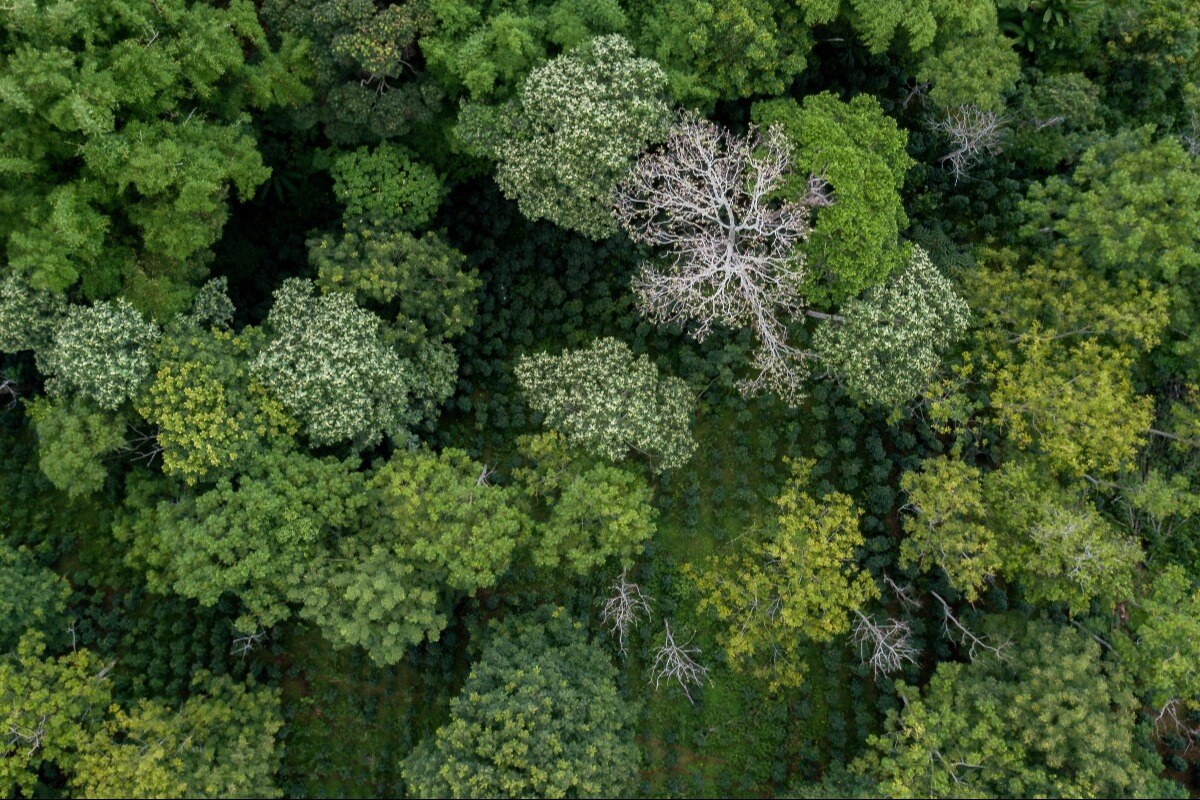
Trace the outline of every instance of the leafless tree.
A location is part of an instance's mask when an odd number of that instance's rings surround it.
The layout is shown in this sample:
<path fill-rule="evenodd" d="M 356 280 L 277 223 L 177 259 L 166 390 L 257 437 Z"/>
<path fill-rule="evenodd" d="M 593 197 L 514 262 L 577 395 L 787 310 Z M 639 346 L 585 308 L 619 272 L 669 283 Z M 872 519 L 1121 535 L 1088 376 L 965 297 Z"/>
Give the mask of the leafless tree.
<path fill-rule="evenodd" d="M 657 690 L 663 680 L 677 680 L 691 704 L 695 702 L 690 692 L 689 686 L 702 686 L 707 678 L 707 668 L 696 662 L 694 657 L 702 652 L 699 648 L 689 647 L 690 639 L 681 645 L 676 642 L 668 620 L 664 620 L 665 634 L 664 642 L 657 652 L 652 668 L 654 672 L 653 684 Z"/>
<path fill-rule="evenodd" d="M 617 638 L 622 655 L 627 655 L 627 640 L 630 629 L 637 626 L 640 618 L 644 614 L 648 620 L 651 616 L 651 610 L 648 599 L 636 583 L 629 582 L 625 568 L 611 588 L 613 595 L 607 599 L 601 613 L 602 622 L 611 627 L 611 631 Z"/>
<path fill-rule="evenodd" d="M 921 603 L 913 597 L 914 591 L 911 585 L 899 585 L 889 576 L 885 574 L 883 580 L 893 592 L 897 599 L 902 603 L 904 607 L 914 610 L 921 607 Z"/>
<path fill-rule="evenodd" d="M 977 635 L 961 622 L 948 602 L 939 594 L 931 590 L 930 594 L 939 601 L 942 608 L 943 622 L 943 630 L 948 638 L 958 641 L 960 645 L 967 648 L 967 656 L 972 662 L 980 651 L 988 652 L 1002 660 L 1007 660 L 1006 651 L 1010 642 L 1003 642 L 998 645 L 993 645 L 984 637 Z"/>
<path fill-rule="evenodd" d="M 1189 745 L 1193 744 L 1200 735 L 1200 729 L 1189 722 L 1187 712 L 1178 699 L 1171 699 L 1158 710 L 1154 720 L 1154 729 L 1160 735 L 1177 735 L 1185 739 Z"/>
<path fill-rule="evenodd" d="M 231 648 L 231 653 L 236 654 L 244 658 L 248 654 L 257 648 L 266 639 L 266 631 L 258 627 L 253 633 L 233 638 L 233 644 Z"/>
<path fill-rule="evenodd" d="M 657 323 L 691 323 L 693 336 L 702 341 L 717 323 L 731 328 L 751 327 L 759 344 L 755 359 L 759 375 L 741 386 L 748 394 L 767 387 L 794 403 L 806 373 L 807 354 L 788 343 L 786 321 L 806 310 L 802 292 L 805 270 L 797 245 L 807 237 L 808 206 L 830 203 L 828 188 L 819 178 L 810 183 L 809 197 L 803 202 L 779 201 L 777 193 L 791 169 L 791 146 L 783 132 L 775 127 L 762 132 L 753 127 L 741 138 L 705 119 L 686 114 L 660 150 L 644 155 L 616 192 L 615 217 L 635 241 L 666 250 L 666 265 L 646 263 L 633 285 L 642 313 Z"/>
<path fill-rule="evenodd" d="M 132 434 L 116 452 L 129 456 L 133 461 L 144 460 L 148 467 L 165 449 L 158 443 L 157 434 L 144 431 L 131 424 L 127 426 Z"/>
<path fill-rule="evenodd" d="M 31 755 L 40 748 L 44 739 L 46 732 L 47 715 L 43 714 L 37 724 L 32 726 L 23 726 L 16 723 L 10 722 L 8 728 L 9 739 L 8 744 L 9 748 L 28 747 L 26 755 Z"/>
<path fill-rule="evenodd" d="M 1200 115 L 1195 111 L 1191 111 L 1189 118 L 1189 127 L 1181 136 L 1182 141 L 1189 154 L 1195 157 L 1200 155 Z"/>
<path fill-rule="evenodd" d="M 971 105 L 964 105 L 954 109 L 932 123 L 933 129 L 945 135 L 950 139 L 953 149 L 940 160 L 950 171 L 957 183 L 975 166 L 986 157 L 997 155 L 1000 151 L 1008 120 L 1002 113 L 992 110 L 983 110 Z"/>
<path fill-rule="evenodd" d="M 914 663 L 919 652 L 912 644 L 911 638 L 912 634 L 910 626 L 907 622 L 890 618 L 881 623 L 856 610 L 857 617 L 852 633 L 852 640 L 857 646 L 862 663 L 870 665 L 875 675 L 892 673 L 900 669 L 905 662 Z"/>
<path fill-rule="evenodd" d="M 8 379 L 0 379 L 0 403 L 5 408 L 10 408 L 15 407 L 19 398 L 19 395 L 16 389 L 16 383 Z"/>

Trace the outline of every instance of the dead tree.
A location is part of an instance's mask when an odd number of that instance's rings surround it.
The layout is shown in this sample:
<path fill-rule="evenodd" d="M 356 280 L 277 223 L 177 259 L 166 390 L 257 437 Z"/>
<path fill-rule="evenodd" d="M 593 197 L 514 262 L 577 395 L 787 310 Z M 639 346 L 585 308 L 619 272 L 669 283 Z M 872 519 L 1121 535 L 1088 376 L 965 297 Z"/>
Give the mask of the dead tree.
<path fill-rule="evenodd" d="M 8 743 L 9 748 L 28 748 L 25 756 L 30 756 L 38 750 L 42 745 L 46 732 L 47 715 L 43 714 L 36 725 L 26 727 L 13 722 L 9 723 L 8 732 L 9 736 Z"/>
<path fill-rule="evenodd" d="M 818 178 L 810 182 L 809 195 L 804 202 L 780 201 L 778 192 L 791 170 L 791 145 L 781 130 L 773 128 L 762 133 L 754 127 L 741 138 L 702 118 L 684 115 L 661 149 L 644 155 L 616 192 L 615 215 L 632 240 L 664 250 L 666 264 L 646 263 L 633 285 L 641 312 L 654 322 L 692 324 L 692 336 L 702 341 L 717 323 L 730 328 L 751 327 L 759 345 L 754 359 L 759 375 L 741 385 L 748 394 L 765 388 L 778 392 L 786 401 L 795 402 L 806 373 L 807 354 L 788 343 L 787 320 L 804 312 L 804 264 L 797 246 L 807 237 L 808 206 L 829 204 L 827 186 Z"/>
<path fill-rule="evenodd" d="M 231 648 L 231 653 L 239 655 L 243 658 L 251 652 L 259 647 L 266 638 L 266 631 L 261 628 L 257 628 L 254 632 L 246 635 L 235 637 Z"/>
<path fill-rule="evenodd" d="M 875 675 L 888 674 L 899 670 L 905 662 L 915 664 L 920 651 L 912 645 L 912 630 L 907 622 L 890 618 L 880 623 L 856 610 L 856 620 L 852 633 L 852 640 L 857 647 L 862 663 L 869 665 Z"/>
<path fill-rule="evenodd" d="M 967 648 L 967 658 L 973 662 L 980 651 L 988 652 L 1002 660 L 1007 660 L 1006 650 L 1010 642 L 1004 642 L 998 645 L 992 645 L 985 637 L 977 635 L 958 619 L 949 603 L 938 593 L 930 590 L 930 594 L 939 601 L 942 608 L 943 624 L 943 631 L 948 638 L 958 642 L 960 646 Z"/>
<path fill-rule="evenodd" d="M 149 466 L 164 452 L 164 448 L 158 443 L 157 433 L 144 431 L 129 423 L 128 428 L 131 433 L 117 452 L 128 456 L 134 461 L 142 460 Z"/>
<path fill-rule="evenodd" d="M 640 617 L 644 614 L 647 619 L 651 619 L 651 610 L 648 599 L 642 592 L 637 584 L 628 581 L 627 574 L 628 570 L 624 569 L 611 588 L 614 594 L 606 601 L 601 613 L 601 619 L 603 623 L 610 626 L 612 632 L 617 638 L 620 650 L 623 656 L 627 655 L 627 642 L 629 631 L 638 625 Z"/>
<path fill-rule="evenodd" d="M 8 379 L 0 379 L 0 404 L 5 408 L 12 408 L 16 406 L 19 399 L 19 395 L 16 389 L 16 383 Z"/>
<path fill-rule="evenodd" d="M 689 647 L 690 639 L 681 645 L 676 642 L 668 620 L 664 620 L 665 636 L 663 645 L 659 648 L 652 666 L 654 673 L 653 683 L 657 690 L 662 681 L 676 680 L 693 706 L 695 702 L 690 692 L 689 686 L 702 687 L 707 677 L 707 668 L 696 662 L 694 657 L 702 652 L 699 648 Z"/>
<path fill-rule="evenodd" d="M 932 128 L 948 137 L 953 149 L 940 160 L 950 171 L 956 183 L 985 158 L 995 156 L 1000 152 L 1007 122 L 1005 116 L 1000 112 L 980 109 L 970 105 L 964 105 L 953 110 L 932 123 Z"/>

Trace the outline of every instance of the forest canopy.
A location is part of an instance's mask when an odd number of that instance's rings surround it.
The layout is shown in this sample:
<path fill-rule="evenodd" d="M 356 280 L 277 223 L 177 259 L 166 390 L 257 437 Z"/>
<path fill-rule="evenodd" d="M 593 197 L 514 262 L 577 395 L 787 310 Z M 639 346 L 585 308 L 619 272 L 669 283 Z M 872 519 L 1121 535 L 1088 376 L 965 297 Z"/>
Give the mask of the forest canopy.
<path fill-rule="evenodd" d="M 10 797 L 1190 797 L 1200 790 L 1200 4 L 1175 0 L 6 0 L 0 11 L 0 794 Z"/>

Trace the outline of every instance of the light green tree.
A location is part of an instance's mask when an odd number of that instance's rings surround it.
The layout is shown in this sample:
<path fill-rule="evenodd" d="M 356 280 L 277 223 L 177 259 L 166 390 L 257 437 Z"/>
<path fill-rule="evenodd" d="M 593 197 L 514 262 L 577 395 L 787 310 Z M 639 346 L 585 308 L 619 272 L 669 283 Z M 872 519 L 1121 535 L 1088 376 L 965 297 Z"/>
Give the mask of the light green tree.
<path fill-rule="evenodd" d="M 1054 176 L 1041 185 L 1034 185 L 1021 208 L 1026 217 L 1024 231 L 1030 244 L 1046 246 L 1059 261 L 1058 249 L 1077 253 L 1091 274 L 1097 271 L 1121 285 L 1143 279 L 1151 288 L 1167 292 L 1170 320 L 1169 365 L 1194 379 L 1197 375 L 1195 354 L 1200 351 L 1197 322 L 1200 318 L 1200 174 L 1200 162 L 1174 137 L 1157 138 L 1152 127 L 1124 132 L 1087 150 L 1071 176 Z"/>
<path fill-rule="evenodd" d="M 503 0 L 436 0 L 428 4 L 436 21 L 429 34 L 422 39 L 421 48 L 431 71 L 452 94 L 464 93 L 473 100 L 486 101 L 508 98 L 517 91 L 522 80 L 554 51 L 571 49 L 596 36 L 624 32 L 629 23 L 619 0 L 524 0 L 514 3 Z"/>
<path fill-rule="evenodd" d="M 327 641 L 336 647 L 361 646 L 377 665 L 388 666 L 401 662 L 409 648 L 425 641 L 436 641 L 449 621 L 447 600 L 450 595 L 423 561 L 410 558 L 402 541 L 381 526 L 378 532 L 347 536 L 340 539 L 328 556 L 314 563 L 307 574 L 300 616 L 317 623 Z"/>
<path fill-rule="evenodd" d="M 102 677 L 111 668 L 86 649 L 80 649 L 59 657 L 47 656 L 45 638 L 32 630 L 22 636 L 14 653 L 0 661 L 0 721 L 8 735 L 0 742 L 0 792 L 9 797 L 35 796 L 43 767 L 56 766 L 69 769 L 87 743 L 91 732 L 111 701 L 111 686 Z"/>
<path fill-rule="evenodd" d="M 399 451 L 371 479 L 375 508 L 372 519 L 386 534 L 383 541 L 393 541 L 406 555 L 454 590 L 469 593 L 494 585 L 510 566 L 516 552 L 528 536 L 529 518 L 517 505 L 514 490 L 489 484 L 487 467 L 470 459 L 462 450 L 447 449 L 436 455 L 425 450 Z"/>
<path fill-rule="evenodd" d="M 782 192 L 794 201 L 804 202 L 811 193 L 810 176 L 819 176 L 828 198 L 815 206 L 808 239 L 800 247 L 806 255 L 807 295 L 816 304 L 837 304 L 882 280 L 905 263 L 907 254 L 898 237 L 908 223 L 900 193 L 908 170 L 915 162 L 906 154 L 907 136 L 870 95 L 861 94 L 846 103 L 828 92 L 807 96 L 801 104 L 789 99 L 758 102 L 752 108 L 752 119 L 761 126 L 779 125 L 792 143 L 793 173 L 787 178 Z"/>
<path fill-rule="evenodd" d="M 1200 709 L 1200 680 L 1192 666 L 1200 655 L 1200 591 L 1186 571 L 1178 565 L 1171 565 L 1149 578 L 1145 596 L 1131 606 L 1129 636 L 1118 638 L 1115 643 L 1123 658 L 1128 659 L 1139 682 L 1139 689 L 1147 701 L 1160 733 L 1169 734 L 1187 731 L 1191 728 L 1187 718 Z"/>
<path fill-rule="evenodd" d="M 77 796 L 89 798 L 122 797 L 219 798 L 232 796 L 273 798 L 283 796 L 274 781 L 283 755 L 275 740 L 284 723 L 277 689 L 247 687 L 228 678 L 199 673 L 194 680 L 193 694 L 177 709 L 161 701 L 144 699 L 127 709 L 117 707 L 82 749 L 73 769 L 71 784 Z"/>
<path fill-rule="evenodd" d="M 9 268 L 39 288 L 61 291 L 79 282 L 88 298 L 99 299 L 121 292 L 139 308 L 164 317 L 187 306 L 192 283 L 204 273 L 208 248 L 217 240 L 228 213 L 228 197 L 234 189 L 245 200 L 268 176 L 251 133 L 247 110 L 306 100 L 302 63 L 303 44 L 288 36 L 277 51 L 269 47 L 252 3 L 239 0 L 220 6 L 183 0 L 19 0 L 5 10 L 0 58 L 5 63 L 4 102 L 0 107 L 0 129 L 5 131 L 0 187 L 0 246 L 7 251 Z"/>
<path fill-rule="evenodd" d="M 570 453 L 561 435 L 549 432 L 520 441 L 522 453 L 530 463 L 514 471 L 514 479 L 532 507 L 534 521 L 531 554 L 534 565 L 541 568 L 564 568 L 571 573 L 583 575 L 613 559 L 628 567 L 655 533 L 656 512 L 652 504 L 652 492 L 644 477 L 630 470 Z"/>
<path fill-rule="evenodd" d="M 1017 345 L 1018 360 L 999 365 L 995 372 L 991 403 L 1010 443 L 1018 449 L 1038 453 L 1060 474 L 1070 476 L 1109 476 L 1129 466 L 1147 436 L 1153 417 L 1153 399 L 1136 394 L 1130 377 L 1130 355 L 1090 339 L 1063 348 L 1053 337 L 1034 330 Z"/>
<path fill-rule="evenodd" d="M 925 569 L 935 566 L 943 570 L 953 586 L 970 600 L 975 599 L 986 580 L 997 572 L 1001 563 L 995 532 L 987 525 L 981 470 L 957 459 L 943 456 L 924 460 L 919 471 L 904 473 L 900 484 L 907 497 L 906 509 L 912 513 L 903 521 L 906 537 L 901 547 L 900 564 Z"/>
<path fill-rule="evenodd" d="M 709 109 L 719 100 L 783 93 L 792 80 L 805 69 L 814 38 L 795 3 L 776 3 L 769 0 L 652 0 L 630 6 L 630 11 L 640 49 L 664 66 L 674 98 L 694 108 Z"/>
<path fill-rule="evenodd" d="M 151 385 L 136 405 L 137 411 L 156 428 L 155 443 L 160 449 L 164 474 L 180 476 L 189 485 L 233 470 L 272 440 L 294 435 L 300 427 L 250 370 L 254 331 L 235 334 L 220 329 L 200 330 L 190 327 L 173 336 L 164 337 L 155 352 L 157 367 Z"/>
<path fill-rule="evenodd" d="M 397 145 L 382 144 L 372 149 L 365 147 L 339 154 L 334 159 L 331 169 L 335 197 L 343 206 L 343 226 L 349 230 L 360 230 L 364 228 L 407 231 L 421 229 L 431 220 L 443 198 L 445 191 L 440 179 L 432 168 L 415 160 L 407 150 Z"/>
<path fill-rule="evenodd" d="M 925 692 L 900 684 L 903 710 L 890 712 L 886 733 L 869 738 L 870 750 L 853 765 L 856 771 L 877 781 L 876 794 L 892 797 L 986 797 L 1181 796 L 1180 790 L 1157 776 L 1161 766 L 1135 733 L 1134 702 L 1126 681 L 1101 659 L 1100 645 L 1073 628 L 1031 621 L 1021 626 L 1005 659 L 988 656 L 969 664 L 941 663 Z"/>
<path fill-rule="evenodd" d="M 29 403 L 27 410 L 38 436 L 39 466 L 50 482 L 73 498 L 91 494 L 102 489 L 109 473 L 104 460 L 125 444 L 125 421 L 119 415 L 98 410 L 86 402 L 78 401 L 74 403 L 40 398 Z"/>
<path fill-rule="evenodd" d="M 131 517 L 117 527 L 118 537 L 131 543 L 130 564 L 147 570 L 148 586 L 158 592 L 172 591 L 211 607 L 226 593 L 240 599 L 243 611 L 236 624 L 246 634 L 272 625 L 290 617 L 289 603 L 304 603 L 307 573 L 337 538 L 359 527 L 365 503 L 363 477 L 353 460 L 322 459 L 277 449 L 261 452 L 245 463 L 236 478 L 222 477 L 207 491 L 158 502 L 134 497 Z"/>

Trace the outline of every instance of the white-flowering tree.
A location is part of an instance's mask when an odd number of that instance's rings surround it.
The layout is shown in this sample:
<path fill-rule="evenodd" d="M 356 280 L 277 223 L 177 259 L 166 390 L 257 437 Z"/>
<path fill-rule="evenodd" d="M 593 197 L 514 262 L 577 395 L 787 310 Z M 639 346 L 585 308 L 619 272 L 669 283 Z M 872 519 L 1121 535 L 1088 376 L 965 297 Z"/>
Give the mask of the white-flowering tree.
<path fill-rule="evenodd" d="M 809 204 L 828 201 L 821 191 L 802 201 L 780 201 L 780 191 L 792 167 L 791 146 L 781 129 L 752 130 L 742 138 L 700 117 L 684 115 L 660 150 L 644 155 L 617 191 L 615 207 L 616 218 L 635 241 L 662 249 L 666 261 L 646 263 L 634 284 L 641 311 L 654 322 L 691 324 L 693 336 L 701 341 L 718 324 L 733 328 L 751 327 L 759 343 L 754 363 L 760 373 L 742 386 L 749 393 L 766 387 L 795 402 L 807 373 L 805 352 L 789 344 L 787 322 L 805 311 L 803 258 L 796 246 L 806 237 Z"/>
<path fill-rule="evenodd" d="M 114 410 L 126 400 L 135 396 L 151 372 L 151 346 L 161 336 L 158 326 L 146 321 L 124 298 L 111 302 L 100 302 L 90 306 L 71 306 L 55 328 L 51 343 L 38 357 L 39 367 L 48 375 L 47 390 L 54 395 L 75 394 L 95 402 L 101 409 Z"/>
<path fill-rule="evenodd" d="M 625 458 L 631 449 L 648 457 L 657 470 L 680 467 L 689 460 L 696 446 L 690 431 L 693 395 L 686 383 L 678 378 L 662 375 L 646 355 L 636 356 L 625 343 L 610 337 L 597 339 L 590 347 L 566 351 L 556 356 L 543 353 L 522 357 L 515 368 L 517 378 L 532 408 L 545 416 L 547 425 L 586 449 L 615 462 Z"/>
<path fill-rule="evenodd" d="M 952 283 L 939 272 L 922 249 L 917 247 L 907 265 L 882 284 L 869 290 L 843 307 L 841 315 L 826 322 L 815 334 L 814 349 L 851 394 L 867 402 L 893 407 L 909 400 L 923 389 L 940 364 L 942 352 L 964 332 L 968 321 L 968 307 L 955 291 Z"/>
<path fill-rule="evenodd" d="M 468 103 L 460 118 L 458 134 L 472 149 L 497 161 L 495 180 L 506 196 L 516 200 L 527 219 L 546 219 L 594 238 L 603 238 L 617 232 L 610 211 L 612 190 L 642 150 L 665 137 L 672 118 L 666 99 L 667 76 L 654 61 L 638 57 L 632 45 L 619 35 L 601 36 L 544 63 L 526 78 L 515 101 L 499 107 Z"/>
<path fill-rule="evenodd" d="M 314 297 L 311 281 L 290 279 L 275 294 L 275 301 L 265 323 L 271 340 L 252 364 L 252 371 L 293 416 L 303 424 L 310 440 L 319 446 L 349 441 L 364 447 L 378 442 L 384 433 L 397 434 L 410 419 L 409 397 L 413 381 L 413 367 L 382 339 L 381 319 L 356 305 L 351 295 L 337 292 Z"/>

